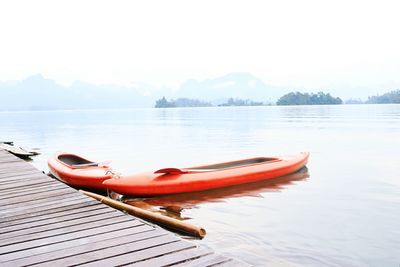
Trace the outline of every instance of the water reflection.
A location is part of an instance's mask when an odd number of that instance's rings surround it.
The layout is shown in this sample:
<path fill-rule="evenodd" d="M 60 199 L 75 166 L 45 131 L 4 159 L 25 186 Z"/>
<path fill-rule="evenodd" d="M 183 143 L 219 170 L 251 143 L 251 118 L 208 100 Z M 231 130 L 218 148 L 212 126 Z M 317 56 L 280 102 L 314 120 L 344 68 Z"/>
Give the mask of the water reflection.
<path fill-rule="evenodd" d="M 221 188 L 195 192 L 176 194 L 160 196 L 148 198 L 136 198 L 133 196 L 123 196 L 122 201 L 130 205 L 148 210 L 181 220 L 186 220 L 191 218 L 182 216 L 182 212 L 186 209 L 198 208 L 199 204 L 214 202 L 222 202 L 229 198 L 250 197 L 262 197 L 261 193 L 268 192 L 276 192 L 281 190 L 295 181 L 299 181 L 304 180 L 309 177 L 308 169 L 305 167 L 295 173 L 276 178 L 245 184 Z"/>
<path fill-rule="evenodd" d="M 123 173 L 138 173 L 170 166 L 188 166 L 268 155 L 289 155 L 299 151 L 311 151 L 312 158 L 307 166 L 312 174 L 312 179 L 287 186 L 271 180 L 257 183 L 247 192 L 240 189 L 254 184 L 238 186 L 236 190 L 224 189 L 207 192 L 147 199 L 137 199 L 134 205 L 142 205 L 149 209 L 185 217 L 193 217 L 193 224 L 205 226 L 210 233 L 205 239 L 196 241 L 235 258 L 239 258 L 251 264 L 265 266 L 271 255 L 304 266 L 397 266 L 400 261 L 399 201 L 400 183 L 399 153 L 400 149 L 400 105 L 386 105 L 285 106 L 167 109 L 88 110 L 36 112 L 0 112 L 0 140 L 11 140 L 24 147 L 40 147 L 42 154 L 34 158 L 33 163 L 37 168 L 47 171 L 47 159 L 59 150 L 80 154 L 95 160 L 113 160 L 112 166 Z M 241 192 L 251 196 L 262 196 L 265 198 L 240 196 Z M 275 190 L 282 191 L 278 194 L 267 193 Z"/>

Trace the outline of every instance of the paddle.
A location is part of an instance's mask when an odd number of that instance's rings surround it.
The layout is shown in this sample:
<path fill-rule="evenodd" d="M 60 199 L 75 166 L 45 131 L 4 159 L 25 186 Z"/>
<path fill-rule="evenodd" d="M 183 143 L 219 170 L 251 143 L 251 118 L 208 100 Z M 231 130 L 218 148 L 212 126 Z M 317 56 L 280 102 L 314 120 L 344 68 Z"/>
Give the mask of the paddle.
<path fill-rule="evenodd" d="M 114 208 L 127 212 L 137 217 L 141 218 L 150 222 L 158 224 L 170 229 L 185 233 L 197 237 L 202 238 L 206 235 L 206 231 L 203 228 L 189 224 L 188 222 L 181 221 L 177 219 L 166 216 L 143 209 L 126 204 L 98 194 L 81 190 L 79 190 L 80 192 Z"/>

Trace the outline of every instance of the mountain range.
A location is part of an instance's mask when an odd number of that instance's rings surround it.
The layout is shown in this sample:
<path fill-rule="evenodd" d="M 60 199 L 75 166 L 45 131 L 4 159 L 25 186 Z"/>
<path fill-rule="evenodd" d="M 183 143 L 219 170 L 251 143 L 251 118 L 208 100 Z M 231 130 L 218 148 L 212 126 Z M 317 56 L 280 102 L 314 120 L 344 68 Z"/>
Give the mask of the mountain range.
<path fill-rule="evenodd" d="M 40 74 L 34 75 L 23 80 L 18 81 L 0 82 L 0 99 L 4 100 L 0 103 L 0 110 L 38 110 L 61 109 L 123 108 L 142 107 L 150 107 L 154 106 L 155 101 L 163 96 L 170 98 L 178 98 L 180 97 L 200 99 L 209 101 L 215 104 L 223 103 L 229 98 L 253 99 L 266 102 L 273 102 L 283 93 L 276 88 L 265 84 L 259 79 L 248 73 L 231 73 L 224 76 L 213 79 L 209 79 L 200 81 L 191 79 L 185 82 L 175 91 L 170 88 L 156 88 L 146 84 L 136 84 L 130 87 L 111 85 L 95 85 L 78 81 L 75 82 L 69 86 L 64 86 L 53 80 L 47 79 Z"/>
<path fill-rule="evenodd" d="M 155 101 L 145 97 L 133 88 L 128 88 L 111 85 L 105 85 L 99 86 L 81 82 L 75 82 L 70 86 L 66 87 L 59 84 L 52 80 L 44 78 L 42 75 L 38 74 L 23 80 L 4 83 L 0 83 L 0 99 L 5 100 L 0 105 L 0 110 L 35 110 L 58 109 L 103 108 L 134 107 L 145 106 L 149 106 Z"/>
<path fill-rule="evenodd" d="M 64 86 L 53 80 L 45 78 L 40 74 L 34 75 L 23 80 L 16 81 L 0 82 L 0 110 L 41 110 L 64 109 L 86 109 L 111 108 L 153 107 L 157 99 L 164 96 L 169 99 L 184 98 L 191 98 L 209 102 L 215 105 L 224 103 L 230 98 L 247 99 L 267 103 L 275 103 L 278 98 L 291 91 L 305 91 L 301 88 L 279 87 L 267 84 L 260 79 L 249 73 L 241 72 L 236 72 L 212 79 L 198 80 L 191 79 L 181 84 L 177 90 L 172 88 L 159 88 L 143 83 L 136 83 L 131 86 L 103 85 L 95 85 L 77 81 L 68 86 Z"/>

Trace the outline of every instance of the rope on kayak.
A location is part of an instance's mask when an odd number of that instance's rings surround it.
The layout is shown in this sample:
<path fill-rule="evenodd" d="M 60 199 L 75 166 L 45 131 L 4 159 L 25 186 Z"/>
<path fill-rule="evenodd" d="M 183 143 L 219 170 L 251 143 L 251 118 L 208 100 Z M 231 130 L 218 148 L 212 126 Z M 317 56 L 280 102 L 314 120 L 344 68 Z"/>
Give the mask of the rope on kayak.
<path fill-rule="evenodd" d="M 113 170 L 107 170 L 105 174 L 106 175 L 107 175 L 111 174 L 112 178 L 117 179 L 119 179 L 121 175 L 121 173 L 114 172 Z"/>
<path fill-rule="evenodd" d="M 111 178 L 114 179 L 119 179 L 121 177 L 121 173 L 115 172 L 112 170 L 107 170 L 105 174 L 106 175 L 111 175 Z M 114 192 L 108 188 L 107 189 L 107 196 L 110 198 L 112 198 L 112 195 Z M 101 199 L 99 200 L 101 203 L 103 199 Z"/>

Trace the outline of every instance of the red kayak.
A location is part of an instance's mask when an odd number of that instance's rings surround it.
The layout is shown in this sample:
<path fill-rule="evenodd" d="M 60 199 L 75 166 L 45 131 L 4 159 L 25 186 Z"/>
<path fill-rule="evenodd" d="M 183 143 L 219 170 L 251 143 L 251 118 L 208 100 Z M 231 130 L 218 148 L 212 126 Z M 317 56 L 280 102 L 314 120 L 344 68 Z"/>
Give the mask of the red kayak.
<path fill-rule="evenodd" d="M 105 163 L 94 162 L 73 154 L 60 152 L 48 160 L 48 165 L 51 173 L 56 177 L 66 183 L 73 186 L 81 187 L 100 190 L 106 190 L 106 187 L 102 184 L 106 179 L 110 179 L 113 176 L 112 169 Z"/>
<path fill-rule="evenodd" d="M 299 170 L 306 165 L 309 156 L 309 152 L 304 152 L 297 155 L 277 157 L 260 157 L 209 165 L 186 168 L 181 169 L 177 168 L 168 168 L 157 170 L 157 171 L 118 177 L 105 180 L 102 184 L 107 188 L 115 192 L 125 195 L 139 195 L 144 196 L 170 194 L 188 192 L 198 191 L 247 183 L 274 178 L 293 173 Z"/>

